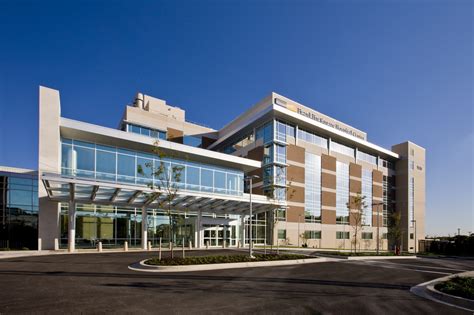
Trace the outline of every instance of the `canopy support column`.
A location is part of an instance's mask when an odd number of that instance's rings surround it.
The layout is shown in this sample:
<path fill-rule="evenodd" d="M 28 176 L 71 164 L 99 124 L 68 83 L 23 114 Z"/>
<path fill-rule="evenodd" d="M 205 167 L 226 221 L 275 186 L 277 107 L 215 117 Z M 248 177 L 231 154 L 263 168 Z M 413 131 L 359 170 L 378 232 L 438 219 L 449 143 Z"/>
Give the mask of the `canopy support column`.
<path fill-rule="evenodd" d="M 70 252 L 74 252 L 75 250 L 75 245 L 76 225 L 76 203 L 73 201 L 69 201 L 68 208 L 68 251 Z"/>
<path fill-rule="evenodd" d="M 147 244 L 148 240 L 147 235 L 148 229 L 147 210 L 145 206 L 143 206 L 142 209 L 142 233 L 141 237 L 142 239 L 141 246 L 142 244 L 142 249 L 147 250 Z"/>

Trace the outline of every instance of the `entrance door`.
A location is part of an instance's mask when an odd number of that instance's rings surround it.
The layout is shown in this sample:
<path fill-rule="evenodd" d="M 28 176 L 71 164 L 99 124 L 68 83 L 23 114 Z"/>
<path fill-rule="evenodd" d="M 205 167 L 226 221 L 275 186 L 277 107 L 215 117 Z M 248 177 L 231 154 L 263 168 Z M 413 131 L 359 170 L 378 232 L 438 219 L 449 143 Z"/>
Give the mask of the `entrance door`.
<path fill-rule="evenodd" d="M 203 230 L 204 234 L 203 241 L 203 247 L 207 244 L 212 247 L 222 246 L 225 239 L 227 246 L 231 245 L 229 240 L 235 238 L 232 234 L 235 229 L 231 229 L 229 225 L 203 225 Z"/>

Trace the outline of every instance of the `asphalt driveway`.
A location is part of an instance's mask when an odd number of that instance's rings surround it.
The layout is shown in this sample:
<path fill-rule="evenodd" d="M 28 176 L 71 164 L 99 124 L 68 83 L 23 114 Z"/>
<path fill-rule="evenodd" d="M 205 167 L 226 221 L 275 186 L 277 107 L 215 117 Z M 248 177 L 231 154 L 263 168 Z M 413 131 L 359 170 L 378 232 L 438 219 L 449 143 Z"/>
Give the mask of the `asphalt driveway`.
<path fill-rule="evenodd" d="M 462 314 L 462 311 L 415 296 L 409 292 L 411 286 L 449 274 L 473 269 L 473 261 L 434 259 L 377 261 L 345 261 L 289 266 L 163 274 L 144 273 L 128 270 L 128 265 L 148 257 L 150 253 L 129 253 L 72 254 L 15 258 L 0 260 L 0 282 L 1 298 L 0 313 L 128 313 L 219 314 L 225 313 L 338 314 L 344 313 L 361 314 Z M 211 251 L 214 254 L 221 253 L 238 254 L 236 250 Z M 209 254 L 209 252 L 194 252 L 195 255 Z"/>

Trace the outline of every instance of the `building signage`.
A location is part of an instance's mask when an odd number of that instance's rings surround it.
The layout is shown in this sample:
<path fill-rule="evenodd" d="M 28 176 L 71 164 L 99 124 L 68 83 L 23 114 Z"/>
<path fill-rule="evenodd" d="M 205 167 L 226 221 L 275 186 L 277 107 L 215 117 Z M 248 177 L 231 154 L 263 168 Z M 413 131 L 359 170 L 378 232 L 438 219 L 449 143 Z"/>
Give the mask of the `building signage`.
<path fill-rule="evenodd" d="M 366 140 L 366 136 L 362 133 L 354 130 L 349 127 L 350 126 L 340 124 L 339 122 L 330 120 L 326 118 L 321 114 L 315 111 L 308 109 L 304 109 L 294 104 L 289 104 L 285 101 L 275 97 L 275 104 L 286 108 L 301 115 L 323 124 L 340 131 L 363 140 Z"/>

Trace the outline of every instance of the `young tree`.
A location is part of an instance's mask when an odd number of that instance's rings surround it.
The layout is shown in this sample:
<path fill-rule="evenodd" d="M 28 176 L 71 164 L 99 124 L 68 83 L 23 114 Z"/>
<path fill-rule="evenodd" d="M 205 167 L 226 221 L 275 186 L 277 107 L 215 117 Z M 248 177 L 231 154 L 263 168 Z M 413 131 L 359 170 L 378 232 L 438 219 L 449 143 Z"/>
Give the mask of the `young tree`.
<path fill-rule="evenodd" d="M 175 212 L 173 208 L 173 202 L 176 198 L 180 189 L 181 180 L 184 167 L 180 165 L 175 165 L 166 161 L 165 158 L 170 157 L 170 155 L 165 153 L 160 149 L 158 140 L 154 143 L 153 152 L 156 158 L 155 163 L 158 161 L 158 166 L 152 162 L 148 162 L 144 165 L 137 165 L 137 173 L 141 175 L 150 177 L 151 181 L 147 184 L 152 190 L 152 192 L 148 194 L 148 200 L 158 200 L 158 208 L 165 210 L 169 220 L 169 237 L 171 252 L 171 258 L 174 258 L 173 248 L 174 244 L 174 221 Z M 145 169 L 151 170 L 148 173 Z"/>
<path fill-rule="evenodd" d="M 402 237 L 401 216 L 401 212 L 399 211 L 395 211 L 390 215 L 389 220 L 389 226 L 388 235 L 391 241 L 395 247 L 395 251 L 398 256 L 400 254 Z"/>
<path fill-rule="evenodd" d="M 350 197 L 350 201 L 346 204 L 349 211 L 349 222 L 352 228 L 354 233 L 353 238 L 351 243 L 353 244 L 354 248 L 354 253 L 358 252 L 357 251 L 358 241 L 358 234 L 362 232 L 363 225 L 364 221 L 364 213 L 367 207 L 365 200 L 366 196 L 362 196 L 359 192 L 356 197 Z"/>

